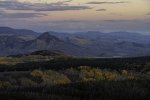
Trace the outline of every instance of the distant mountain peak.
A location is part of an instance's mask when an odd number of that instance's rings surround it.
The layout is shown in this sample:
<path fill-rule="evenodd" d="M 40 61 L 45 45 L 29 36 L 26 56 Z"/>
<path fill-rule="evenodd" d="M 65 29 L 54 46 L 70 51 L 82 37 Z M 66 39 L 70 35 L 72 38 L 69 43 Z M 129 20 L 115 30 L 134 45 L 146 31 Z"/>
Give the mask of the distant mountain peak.
<path fill-rule="evenodd" d="M 0 27 L 0 34 L 3 33 L 11 33 L 15 31 L 11 28 L 9 27 Z"/>
<path fill-rule="evenodd" d="M 7 27 L 0 27 L 0 29 L 11 29 L 13 28 Z"/>
<path fill-rule="evenodd" d="M 36 39 L 44 40 L 48 41 L 53 40 L 62 41 L 60 39 L 50 34 L 48 33 L 50 32 L 46 32 L 42 34 Z"/>
<path fill-rule="evenodd" d="M 13 35 L 18 35 L 16 36 L 23 35 L 27 35 L 25 36 L 30 35 L 35 36 L 35 37 L 39 35 L 40 34 L 31 30 L 25 29 L 15 29 L 8 27 L 0 27 L 0 35 L 10 35 L 8 36 Z"/>
<path fill-rule="evenodd" d="M 46 32 L 42 34 L 37 38 L 41 39 L 46 38 L 52 36 L 48 33 L 50 32 Z"/>

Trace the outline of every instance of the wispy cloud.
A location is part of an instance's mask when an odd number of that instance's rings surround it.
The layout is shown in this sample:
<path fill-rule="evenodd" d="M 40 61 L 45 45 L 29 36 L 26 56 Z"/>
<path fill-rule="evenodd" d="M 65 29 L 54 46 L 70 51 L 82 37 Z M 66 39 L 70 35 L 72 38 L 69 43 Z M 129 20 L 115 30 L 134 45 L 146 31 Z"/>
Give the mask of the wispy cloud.
<path fill-rule="evenodd" d="M 104 20 L 105 22 L 112 23 L 132 23 L 141 22 L 139 21 L 143 22 L 144 21 L 133 19 L 130 20 L 126 19 L 118 20 L 120 19 L 116 20 L 111 19 L 109 20 Z"/>
<path fill-rule="evenodd" d="M 3 11 L 1 12 L 0 13 L 0 18 L 29 18 L 40 17 L 47 16 L 47 14 L 41 13 L 7 13 Z"/>
<path fill-rule="evenodd" d="M 24 2 L 12 1 L 0 1 L 0 8 L 2 8 L 10 10 L 25 10 L 40 11 L 58 11 L 73 10 L 80 10 L 91 9 L 91 7 L 87 6 L 73 6 L 66 4 L 66 2 L 70 2 L 70 0 L 69 1 L 65 1 L 52 3 L 28 3 Z"/>
<path fill-rule="evenodd" d="M 145 14 L 148 15 L 150 15 L 150 13 Z"/>
<path fill-rule="evenodd" d="M 108 11 L 105 9 L 98 9 L 95 11 Z"/>
<path fill-rule="evenodd" d="M 128 3 L 130 2 L 124 1 L 120 1 L 118 2 L 89 2 L 86 4 L 123 4 Z"/>

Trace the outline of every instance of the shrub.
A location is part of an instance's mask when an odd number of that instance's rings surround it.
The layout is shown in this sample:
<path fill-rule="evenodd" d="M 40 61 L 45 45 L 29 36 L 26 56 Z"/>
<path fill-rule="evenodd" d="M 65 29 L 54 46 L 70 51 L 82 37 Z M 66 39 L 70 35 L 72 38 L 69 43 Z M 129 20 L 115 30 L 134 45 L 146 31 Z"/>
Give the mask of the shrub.
<path fill-rule="evenodd" d="M 11 83 L 10 83 L 6 81 L 0 81 L 0 88 L 4 88 L 11 87 Z"/>
<path fill-rule="evenodd" d="M 70 83 L 70 81 L 68 77 L 63 74 L 57 72 L 55 71 L 49 70 L 44 72 L 43 80 L 48 84 L 65 84 Z"/>
<path fill-rule="evenodd" d="M 41 80 L 45 83 L 44 84 L 48 85 L 63 84 L 70 83 L 70 81 L 68 77 L 63 74 L 59 73 L 55 71 L 49 70 L 45 71 L 35 70 L 31 72 L 31 74 L 33 77 L 43 79 Z"/>
<path fill-rule="evenodd" d="M 19 79 L 20 85 L 24 87 L 30 87 L 37 86 L 37 83 L 28 78 L 24 78 L 26 77 Z"/>
<path fill-rule="evenodd" d="M 127 75 L 128 73 L 128 71 L 126 70 L 122 70 L 122 72 L 120 72 L 124 75 Z"/>
<path fill-rule="evenodd" d="M 40 70 L 34 70 L 31 72 L 31 76 L 39 78 L 43 77 L 43 72 Z"/>

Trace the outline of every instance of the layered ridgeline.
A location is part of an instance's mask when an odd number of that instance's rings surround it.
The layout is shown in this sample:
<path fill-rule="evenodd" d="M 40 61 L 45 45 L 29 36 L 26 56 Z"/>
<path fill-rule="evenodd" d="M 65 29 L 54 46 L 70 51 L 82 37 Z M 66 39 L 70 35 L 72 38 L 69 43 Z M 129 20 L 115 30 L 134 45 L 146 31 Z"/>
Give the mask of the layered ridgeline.
<path fill-rule="evenodd" d="M 58 51 L 64 52 L 66 54 L 74 56 L 87 57 L 118 57 L 139 56 L 145 56 L 149 55 L 150 49 L 150 36 L 148 36 L 136 33 L 124 32 L 118 32 L 104 33 L 96 31 L 82 32 L 80 32 L 72 34 L 67 33 L 49 32 L 43 33 L 43 34 L 35 32 L 30 30 L 20 29 L 14 29 L 6 27 L 0 27 L 0 56 L 4 56 L 22 54 L 26 54 L 32 52 L 41 50 Z"/>

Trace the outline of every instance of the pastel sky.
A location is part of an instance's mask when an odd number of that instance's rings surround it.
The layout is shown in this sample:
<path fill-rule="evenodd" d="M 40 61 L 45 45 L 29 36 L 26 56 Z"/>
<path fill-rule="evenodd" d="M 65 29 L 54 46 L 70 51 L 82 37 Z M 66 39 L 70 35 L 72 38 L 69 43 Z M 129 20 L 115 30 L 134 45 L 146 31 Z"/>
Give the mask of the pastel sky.
<path fill-rule="evenodd" d="M 87 31 L 91 30 L 100 31 L 107 31 L 105 32 L 114 31 L 129 31 L 140 32 L 150 34 L 150 0 L 0 0 L 0 26 L 6 26 L 16 28 L 24 28 L 42 32 L 47 31 L 68 31 L 72 32 L 79 31 Z"/>

